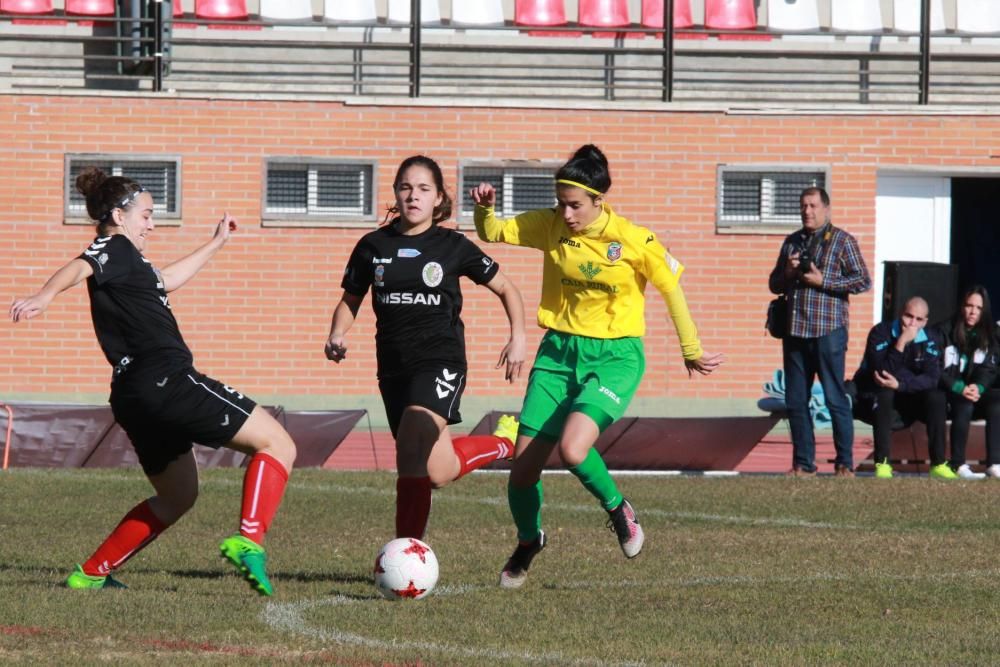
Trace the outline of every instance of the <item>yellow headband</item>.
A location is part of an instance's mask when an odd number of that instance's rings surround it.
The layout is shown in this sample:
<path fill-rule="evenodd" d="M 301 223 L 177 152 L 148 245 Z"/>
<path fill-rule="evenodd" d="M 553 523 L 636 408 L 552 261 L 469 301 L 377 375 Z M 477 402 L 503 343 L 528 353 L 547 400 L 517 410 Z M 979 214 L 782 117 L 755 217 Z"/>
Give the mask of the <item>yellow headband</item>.
<path fill-rule="evenodd" d="M 604 193 L 581 183 L 576 182 L 571 180 L 561 179 L 557 179 L 556 183 L 568 185 L 582 189 L 594 195 L 603 197 Z"/>

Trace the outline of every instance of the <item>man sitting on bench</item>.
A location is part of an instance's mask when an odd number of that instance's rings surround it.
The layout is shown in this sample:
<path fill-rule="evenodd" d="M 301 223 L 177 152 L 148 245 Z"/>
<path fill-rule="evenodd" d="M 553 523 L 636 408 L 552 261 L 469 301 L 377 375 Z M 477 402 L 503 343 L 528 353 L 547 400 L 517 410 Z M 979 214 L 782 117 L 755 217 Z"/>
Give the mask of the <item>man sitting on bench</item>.
<path fill-rule="evenodd" d="M 873 426 L 875 470 L 875 478 L 892 478 L 892 467 L 889 460 L 891 435 L 895 422 L 907 426 L 918 420 L 926 423 L 931 477 L 942 479 L 959 479 L 946 461 L 945 452 L 946 405 L 943 393 L 935 390 L 938 385 L 942 364 L 940 335 L 935 329 L 926 329 L 929 311 L 927 302 L 922 297 L 912 297 L 905 303 L 898 319 L 878 323 L 869 331 L 864 358 L 853 380 L 857 390 L 854 415 Z"/>

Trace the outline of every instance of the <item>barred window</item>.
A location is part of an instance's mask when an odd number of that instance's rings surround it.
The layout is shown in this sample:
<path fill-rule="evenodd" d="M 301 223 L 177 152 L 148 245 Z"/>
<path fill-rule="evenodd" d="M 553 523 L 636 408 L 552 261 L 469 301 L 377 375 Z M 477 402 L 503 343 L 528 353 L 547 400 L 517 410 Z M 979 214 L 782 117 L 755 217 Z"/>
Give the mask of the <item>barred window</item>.
<path fill-rule="evenodd" d="M 522 162 L 486 163 L 472 163 L 461 166 L 461 217 L 471 217 L 475 205 L 468 191 L 481 182 L 491 183 L 496 189 L 496 214 L 501 217 L 509 217 L 525 211 L 556 206 L 554 183 L 554 175 L 559 165 L 546 165 L 532 161 L 529 166 Z"/>
<path fill-rule="evenodd" d="M 152 196 L 154 203 L 154 215 L 162 219 L 178 219 L 180 215 L 180 195 L 179 178 L 181 161 L 179 157 L 152 156 L 148 157 L 121 157 L 110 155 L 76 155 L 66 155 L 65 182 L 65 216 L 70 219 L 88 219 L 85 197 L 76 190 L 76 179 L 83 170 L 89 167 L 98 167 L 110 176 L 122 176 L 133 179 L 143 186 Z"/>
<path fill-rule="evenodd" d="M 800 214 L 799 199 L 802 191 L 809 187 L 825 187 L 828 180 L 827 171 L 809 167 L 780 167 L 772 168 L 719 166 L 717 181 L 717 229 L 750 231 L 768 227 L 794 227 L 800 224 Z"/>
<path fill-rule="evenodd" d="M 289 224 L 307 224 L 311 222 L 352 220 L 363 221 L 372 219 L 375 213 L 374 162 L 334 161 L 310 162 L 276 158 L 267 161 L 263 210 L 264 221 L 282 221 Z"/>

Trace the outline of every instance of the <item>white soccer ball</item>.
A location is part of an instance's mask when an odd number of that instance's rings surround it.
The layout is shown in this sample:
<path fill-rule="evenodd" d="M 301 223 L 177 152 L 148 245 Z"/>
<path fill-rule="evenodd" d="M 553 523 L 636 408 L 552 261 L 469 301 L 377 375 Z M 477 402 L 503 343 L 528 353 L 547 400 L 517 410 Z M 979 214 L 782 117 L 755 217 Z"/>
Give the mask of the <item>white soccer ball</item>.
<path fill-rule="evenodd" d="M 375 560 L 374 577 L 376 587 L 383 596 L 392 600 L 425 598 L 433 589 L 439 577 L 439 566 L 436 556 L 427 544 L 414 538 L 397 538 L 384 545 L 380 550 Z"/>

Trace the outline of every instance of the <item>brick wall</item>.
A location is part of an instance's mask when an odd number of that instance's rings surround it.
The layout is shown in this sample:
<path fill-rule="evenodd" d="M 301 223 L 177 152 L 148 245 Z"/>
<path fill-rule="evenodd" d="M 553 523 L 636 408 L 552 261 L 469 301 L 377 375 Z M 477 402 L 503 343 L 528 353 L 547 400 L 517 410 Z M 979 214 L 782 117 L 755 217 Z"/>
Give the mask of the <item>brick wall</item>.
<path fill-rule="evenodd" d="M 379 165 L 377 192 L 380 205 L 391 201 L 390 181 L 397 163 L 409 154 L 424 152 L 440 161 L 453 192 L 459 159 L 535 159 L 563 161 L 580 143 L 595 142 L 609 155 L 615 183 L 609 198 L 618 211 L 655 231 L 687 268 L 683 284 L 706 350 L 726 352 L 729 362 L 717 376 L 688 382 L 660 296 L 652 290 L 647 313 L 648 372 L 639 397 L 752 400 L 780 361 L 780 346 L 762 333 L 763 317 L 769 295 L 765 283 L 782 236 L 715 234 L 715 170 L 719 163 L 791 163 L 830 166 L 835 222 L 856 234 L 869 263 L 873 257 L 876 175 L 879 168 L 995 168 L 1000 119 L 990 116 L 729 114 L 717 111 L 485 109 L 438 106 L 345 106 L 338 103 L 114 97 L 0 96 L 0 198 L 8 255 L 0 271 L 0 293 L 6 301 L 35 292 L 54 270 L 80 252 L 92 236 L 92 228 L 62 224 L 64 153 L 181 154 L 183 225 L 156 229 L 145 254 L 156 264 L 170 262 L 208 238 L 223 209 L 241 222 L 236 238 L 187 286 L 170 297 L 199 369 L 251 393 L 299 397 L 372 395 L 373 319 L 367 302 L 349 338 L 349 360 L 335 367 L 323 358 L 322 349 L 347 256 L 363 229 L 261 227 L 260 218 L 264 158 L 289 155 L 376 159 Z M 41 318 L 17 325 L 4 324 L 0 360 L 0 396 L 105 392 L 110 374 L 91 331 L 84 288 L 63 294 Z M 469 284 L 465 311 L 471 368 L 469 395 L 515 397 L 524 387 L 508 388 L 492 367 L 503 340 L 503 312 L 493 295 Z M 538 295 L 540 259 L 533 251 L 493 245 L 489 250 L 524 291 L 531 322 Z M 872 310 L 870 294 L 854 300 L 849 368 L 857 363 Z M 533 326 L 528 340 L 532 350 L 540 335 Z"/>

